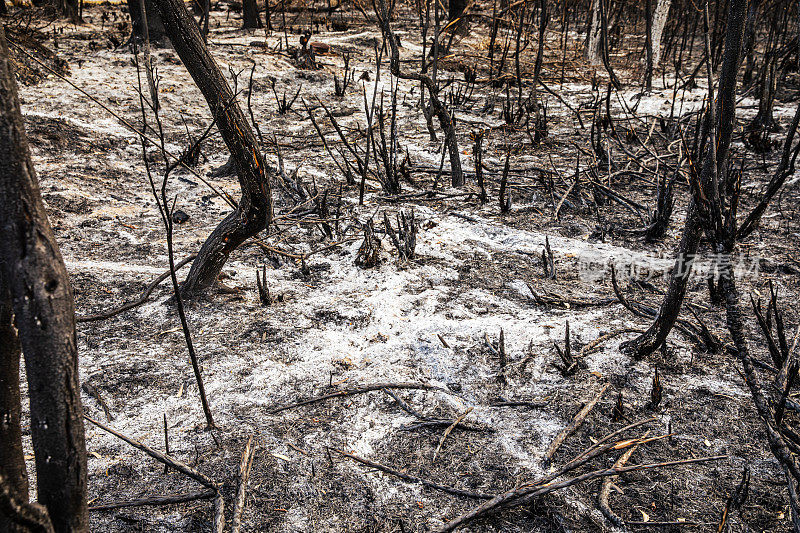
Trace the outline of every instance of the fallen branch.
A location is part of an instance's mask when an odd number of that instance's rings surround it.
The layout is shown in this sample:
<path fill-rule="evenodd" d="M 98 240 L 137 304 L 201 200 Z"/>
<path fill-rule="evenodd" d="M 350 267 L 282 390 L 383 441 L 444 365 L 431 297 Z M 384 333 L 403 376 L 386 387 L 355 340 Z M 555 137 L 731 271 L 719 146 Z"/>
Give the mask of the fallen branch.
<path fill-rule="evenodd" d="M 239 483 L 231 525 L 231 533 L 239 533 L 242 515 L 245 506 L 246 496 L 246 491 L 255 451 L 256 446 L 253 442 L 253 436 L 251 435 L 243 451 L 239 469 Z"/>
<path fill-rule="evenodd" d="M 589 402 L 577 413 L 568 426 L 561 430 L 554 439 L 548 448 L 545 457 L 545 463 L 549 463 L 553 456 L 563 443 L 585 420 L 591 411 L 599 401 L 607 389 L 609 388 L 610 384 L 606 384 L 594 398 Z"/>
<path fill-rule="evenodd" d="M 615 513 L 611 509 L 609 503 L 609 498 L 612 485 L 616 478 L 612 476 L 604 478 L 598 497 L 598 507 L 606 518 L 616 527 L 621 528 L 625 528 L 625 522 Z M 612 467 L 617 468 L 624 466 L 638 447 L 638 444 L 626 450 L 616 461 Z"/>
<path fill-rule="evenodd" d="M 336 449 L 330 448 L 334 451 L 345 457 L 347 457 L 365 465 L 395 476 L 409 482 L 422 484 L 424 486 L 454 495 L 479 499 L 491 499 L 492 495 L 460 489 L 439 484 L 411 474 L 397 470 L 391 467 Z"/>
<path fill-rule="evenodd" d="M 430 385 L 413 383 L 380 383 L 372 385 L 368 385 L 361 387 L 341 390 L 323 395 L 310 398 L 293 403 L 271 409 L 268 413 L 273 414 L 286 410 L 319 402 L 329 399 L 365 393 L 385 389 L 408 389 L 446 391 L 442 388 Z"/>
<path fill-rule="evenodd" d="M 216 493 L 219 491 L 219 485 L 208 477 L 200 472 L 180 461 L 163 453 L 153 449 L 138 441 L 124 435 L 94 419 L 84 414 L 84 418 L 96 426 L 117 437 L 134 447 L 142 451 L 164 464 L 176 470 L 193 479 L 204 486 L 212 490 Z"/>
<path fill-rule="evenodd" d="M 618 475 L 629 472 L 647 470 L 672 466 L 693 464 L 719 460 L 728 458 L 727 454 L 691 459 L 646 464 L 615 468 L 602 469 L 589 472 L 576 477 L 552 484 L 528 486 L 522 486 L 497 496 L 453 520 L 436 531 L 440 533 L 446 533 L 454 530 L 461 525 L 476 518 L 483 516 L 496 509 L 502 505 L 512 501 L 514 505 L 521 505 L 531 500 L 564 488 L 570 487 L 579 483 L 599 478 Z"/>
<path fill-rule="evenodd" d="M 447 437 L 458 424 L 470 413 L 474 410 L 474 407 L 470 407 L 449 425 L 442 436 L 433 455 L 433 462 L 435 462 L 437 456 L 443 444 Z"/>

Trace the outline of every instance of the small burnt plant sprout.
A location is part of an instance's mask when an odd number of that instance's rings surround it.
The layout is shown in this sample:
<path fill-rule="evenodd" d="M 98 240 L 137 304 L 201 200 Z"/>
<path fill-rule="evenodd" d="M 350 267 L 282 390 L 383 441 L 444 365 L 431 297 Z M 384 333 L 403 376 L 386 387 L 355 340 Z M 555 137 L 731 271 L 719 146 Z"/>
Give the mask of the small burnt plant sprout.
<path fill-rule="evenodd" d="M 342 55 L 344 63 L 343 70 L 343 78 L 340 80 L 336 73 L 334 73 L 334 91 L 336 96 L 340 98 L 344 97 L 348 87 L 352 83 L 354 76 L 354 71 L 350 67 L 350 63 L 352 55 L 348 52 L 344 52 Z"/>
<path fill-rule="evenodd" d="M 289 98 L 286 89 L 281 96 L 279 96 L 276 89 L 276 78 L 270 78 L 270 85 L 276 101 L 278 114 L 283 115 L 290 111 L 293 105 L 297 99 L 302 88 L 302 85 L 298 87 L 297 91 L 293 97 Z"/>
<path fill-rule="evenodd" d="M 387 234 L 398 252 L 398 257 L 400 261 L 408 261 L 414 259 L 416 242 L 417 226 L 415 222 L 413 209 L 408 215 L 402 211 L 396 215 L 397 231 L 394 230 L 386 212 L 384 212 L 384 225 L 386 234 Z"/>
<path fill-rule="evenodd" d="M 579 366 L 577 359 L 572 355 L 570 339 L 570 332 L 569 321 L 566 322 L 564 347 L 563 351 L 560 346 L 556 343 L 553 344 L 561 360 L 561 364 L 555 363 L 554 365 L 560 372 L 562 376 L 567 377 L 573 375 L 578 370 Z"/>
<path fill-rule="evenodd" d="M 381 248 L 381 240 L 376 236 L 373 225 L 372 220 L 368 220 L 363 226 L 364 236 L 364 240 L 358 251 L 355 261 L 356 265 L 363 268 L 371 268 L 380 264 L 381 260 L 380 254 Z"/>
<path fill-rule="evenodd" d="M 650 394 L 650 398 L 649 407 L 653 410 L 657 410 L 662 400 L 663 394 L 663 389 L 660 380 L 659 372 L 656 366 L 654 373 Z"/>
<path fill-rule="evenodd" d="M 549 243 L 549 237 L 546 235 L 545 245 L 541 253 L 541 259 L 544 277 L 547 279 L 556 279 L 556 272 L 554 264 L 554 256 Z"/>
<path fill-rule="evenodd" d="M 505 214 L 509 212 L 511 208 L 511 196 L 509 192 L 507 192 L 508 188 L 508 177 L 510 166 L 510 152 L 507 152 L 505 163 L 502 173 L 498 199 L 501 213 Z"/>
<path fill-rule="evenodd" d="M 266 278 L 266 265 L 263 265 L 261 271 L 256 270 L 256 283 L 260 301 L 263 306 L 268 307 L 274 302 L 270 294 Z"/>

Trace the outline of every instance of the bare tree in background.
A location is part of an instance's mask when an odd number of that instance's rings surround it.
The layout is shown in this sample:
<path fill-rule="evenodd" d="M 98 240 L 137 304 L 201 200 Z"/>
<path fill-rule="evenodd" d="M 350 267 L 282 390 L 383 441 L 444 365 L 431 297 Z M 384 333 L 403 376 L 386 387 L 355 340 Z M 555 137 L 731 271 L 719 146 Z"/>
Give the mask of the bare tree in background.
<path fill-rule="evenodd" d="M 659 68 L 661 57 L 661 43 L 664 29 L 667 21 L 672 0 L 656 0 L 656 5 L 655 10 L 652 16 L 651 30 L 649 36 L 652 59 L 652 67 L 654 71 Z"/>
<path fill-rule="evenodd" d="M 165 29 L 154 0 L 127 0 L 127 4 L 132 24 L 132 40 L 142 42 L 148 37 L 151 44 L 157 45 L 161 45 L 165 44 L 165 38 L 166 34 Z M 146 24 L 142 22 L 146 18 Z"/>
<path fill-rule="evenodd" d="M 66 269 L 47 217 L 41 197 L 26 138 L 4 31 L 0 26 L 0 267 L 5 283 L 0 282 L 0 338 L 3 376 L 0 385 L 0 409 L 9 413 L 9 427 L 1 432 L 0 475 L 7 479 L 0 482 L 0 514 L 6 514 L 5 520 L 15 523 L 23 530 L 47 530 L 47 515 L 55 532 L 88 532 L 86 454 L 78 372 L 73 294 Z M 19 347 L 24 355 L 30 396 L 31 430 L 36 466 L 38 500 L 46 509 L 46 513 L 28 503 L 24 461 L 20 462 L 21 445 L 18 439 L 19 395 L 12 390 L 14 381 L 18 384 Z M 14 323 L 9 324 L 13 311 Z"/>
<path fill-rule="evenodd" d="M 260 17 L 257 0 L 243 0 L 243 28 L 247 29 L 252 28 L 262 28 L 263 24 Z"/>

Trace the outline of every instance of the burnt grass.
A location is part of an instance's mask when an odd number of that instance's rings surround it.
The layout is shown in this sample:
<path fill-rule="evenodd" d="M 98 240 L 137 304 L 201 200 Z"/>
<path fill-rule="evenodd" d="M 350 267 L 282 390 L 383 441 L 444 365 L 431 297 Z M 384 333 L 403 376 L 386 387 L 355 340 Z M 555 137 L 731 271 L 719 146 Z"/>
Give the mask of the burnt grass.
<path fill-rule="evenodd" d="M 326 237 L 315 213 L 291 218 L 295 200 L 272 174 L 278 225 L 258 239 L 295 256 L 345 240 L 301 262 L 247 242 L 225 267 L 224 287 L 186 305 L 219 429 L 206 431 L 168 283 L 158 286 L 148 304 L 104 321 L 78 323 L 82 381 L 93 386 L 113 413 L 112 427 L 163 450 L 162 413 L 167 413 L 171 454 L 222 483 L 229 517 L 233 509 L 241 449 L 252 433 L 258 442 L 244 516 L 244 531 L 429 531 L 480 503 L 415 485 L 343 458 L 335 450 L 344 450 L 442 484 L 495 495 L 547 472 L 540 462 L 553 437 L 607 381 L 612 386 L 584 423 L 557 451 L 553 463 L 560 466 L 603 436 L 634 421 L 654 416 L 650 436 L 671 435 L 636 449 L 630 464 L 726 455 L 722 461 L 623 474 L 614 483 L 610 506 L 635 530 L 716 531 L 727 500 L 748 465 L 753 479 L 743 508 L 727 518 L 731 530 L 789 531 L 785 480 L 770 451 L 725 328 L 724 309 L 710 305 L 705 281 L 692 281 L 687 299 L 724 346 L 709 354 L 675 331 L 664 348 L 645 361 L 634 361 L 618 349 L 624 335 L 599 345 L 575 374 L 563 378 L 553 366 L 566 321 L 571 321 L 573 353 L 602 335 L 624 327 L 646 328 L 649 321 L 632 315 L 617 302 L 586 308 L 537 302 L 526 287 L 571 298 L 614 298 L 609 279 L 587 283 L 578 273 L 581 250 L 607 244 L 612 255 L 622 250 L 669 257 L 678 241 L 689 194 L 685 181 L 676 183 L 676 210 L 665 237 L 651 244 L 627 230 L 643 222 L 620 204 L 607 200 L 594 211 L 588 191 L 575 190 L 554 217 L 555 206 L 569 186 L 576 161 L 589 165 L 591 107 L 581 111 L 587 129 L 580 129 L 571 111 L 545 92 L 549 135 L 536 147 L 524 130 L 498 120 L 504 91 L 479 80 L 470 103 L 455 108 L 463 167 L 473 170 L 469 133 L 486 127 L 487 204 L 479 203 L 473 174 L 467 176 L 466 196 L 447 186 L 447 173 L 437 179 L 440 195 L 391 198 L 370 182 L 365 206 L 358 206 L 358 185 L 347 185 L 317 136 L 300 99 L 287 114 L 278 114 L 268 77 L 275 76 L 279 93 L 300 90 L 334 145 L 339 141 L 316 103 L 318 97 L 342 120 L 353 143 L 364 143 L 362 85 L 372 88 L 379 31 L 354 9 L 339 10 L 327 20 L 301 11 L 287 14 L 288 32 L 242 31 L 237 6 L 220 1 L 212 13 L 210 50 L 246 94 L 250 65 L 257 65 L 251 98 L 270 164 L 277 168 L 277 142 L 289 174 L 296 168 L 306 187 L 343 196 L 336 238 Z M 78 316 L 102 311 L 136 298 L 166 265 L 164 234 L 144 175 L 141 148 L 134 133 L 51 74 L 19 89 L 44 201 L 73 281 Z M 58 26 L 58 55 L 70 65 L 70 79 L 137 126 L 140 118 L 133 53 L 125 45 L 127 29 L 121 6 L 86 6 L 85 25 Z M 740 250 L 761 262 L 759 273 L 740 280 L 743 302 L 769 295 L 768 282 L 777 286 L 789 336 L 798 324 L 797 188 L 788 186 Z M 198 490 L 194 483 L 88 425 L 90 504 Z M 553 493 L 528 506 L 501 511 L 466 526 L 467 531 L 596 531 L 613 529 L 597 509 L 598 480 Z M 167 142 L 178 152 L 187 145 L 185 131 L 202 132 L 211 115 L 172 49 L 155 49 Z M 213 512 L 210 500 L 91 513 L 93 531 L 210 531 Z M 428 140 L 416 85 L 400 82 L 398 133 L 415 169 L 402 184 L 404 194 L 433 190 L 442 142 Z M 418 422 L 381 390 L 272 413 L 271 408 L 339 388 L 386 381 L 429 382 L 449 392 L 396 390 L 396 394 L 429 417 L 453 420 L 471 405 L 477 410 L 465 420 L 483 431 L 453 430 L 433 460 L 445 427 L 413 427 Z M 170 184 L 189 220 L 175 228 L 178 258 L 194 252 L 229 209 L 192 174 L 179 170 Z M 571 35 L 566 84 L 560 87 L 560 28 L 550 28 L 542 78 L 576 107 L 605 94 L 592 89 L 592 77 L 606 78 L 581 59 L 579 36 Z M 476 22 L 440 67 L 439 76 L 462 82 L 465 69 L 485 69 L 487 27 Z M 382 228 L 382 213 L 416 208 L 421 248 L 417 259 L 401 264 Z M 733 158 L 747 157 L 742 213 L 749 212 L 780 153 L 752 154 L 737 133 Z M 319 30 L 311 39 L 331 45 L 318 70 L 299 70 L 285 54 L 273 50 L 282 38 L 299 47 L 297 31 L 311 25 Z M 373 216 L 383 242 L 382 264 L 369 271 L 352 266 L 362 237 L 360 223 Z M 403 68 L 418 69 L 419 26 L 409 6 L 401 6 L 393 25 L 405 46 Z M 650 177 L 634 172 L 612 178 L 613 190 L 631 200 L 652 207 L 656 192 Z M 657 307 L 666 276 L 655 276 L 649 285 L 622 282 L 627 299 Z M 404 323 L 435 317 L 447 348 L 434 336 L 418 342 L 401 341 Z M 203 144 L 198 173 L 204 177 L 227 160 L 227 151 L 217 134 Z M 556 279 L 543 279 L 538 244 L 525 251 L 515 243 L 548 235 L 555 253 Z M 632 121 L 615 102 L 611 107 L 620 137 L 626 127 L 647 138 L 657 111 Z M 409 302 L 393 331 L 379 301 L 366 300 L 380 287 L 393 290 L 385 296 Z M 341 76 L 342 52 L 352 53 L 356 79 L 342 100 L 333 96 L 333 73 Z M 776 103 L 776 120 L 786 125 L 798 90 L 796 73 L 790 73 Z M 630 55 L 614 60 L 628 93 L 639 92 L 641 68 Z M 497 191 L 507 150 L 511 150 L 511 213 L 500 214 Z M 504 326 L 510 361 L 504 384 L 497 377 L 498 359 L 483 337 L 495 343 L 500 329 Z M 271 294 L 281 300 L 263 308 L 255 287 L 255 269 L 266 263 Z M 747 334 L 756 358 L 770 362 L 762 334 L 750 312 Z M 490 407 L 499 397 L 545 401 L 545 407 Z M 657 367 L 665 392 L 658 408 L 649 406 L 653 370 Z M 83 392 L 86 413 L 105 420 L 99 401 Z M 237 198 L 235 177 L 206 178 Z M 739 109 L 740 126 L 756 113 L 752 99 Z M 556 172 L 554 198 L 549 193 L 541 169 Z M 623 396 L 624 420 L 611 420 L 618 393 Z M 613 149 L 619 167 L 637 168 L 623 151 Z M 596 460 L 574 474 L 612 464 L 611 456 Z M 523 71 L 530 72 L 534 52 L 528 49 Z M 635 142 L 622 141 L 629 151 L 644 156 Z M 345 281 L 357 287 L 350 293 L 336 291 Z M 636 52 L 641 43 L 630 38 L 629 51 Z M 161 156 L 147 150 L 157 167 Z"/>

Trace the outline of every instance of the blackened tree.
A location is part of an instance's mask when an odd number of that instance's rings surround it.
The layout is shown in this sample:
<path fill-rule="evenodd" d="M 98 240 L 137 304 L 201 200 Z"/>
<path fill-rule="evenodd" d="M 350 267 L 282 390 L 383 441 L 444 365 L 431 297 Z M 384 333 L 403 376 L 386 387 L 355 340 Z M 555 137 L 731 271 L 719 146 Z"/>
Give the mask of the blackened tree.
<path fill-rule="evenodd" d="M 25 133 L 4 31 L 0 25 L 0 271 L 5 283 L 0 282 L 0 341 L 3 373 L 0 396 L 1 408 L 9 413 L 11 425 L 18 424 L 19 398 L 10 390 L 18 376 L 19 347 L 24 355 L 30 400 L 31 431 L 36 467 L 38 501 L 45 507 L 55 532 L 88 532 L 86 455 L 83 420 L 78 374 L 74 302 L 67 272 L 44 208 Z M 1 474 L 9 480 L 0 482 L 2 507 L 10 511 L 8 519 L 32 529 L 31 516 L 42 518 L 28 502 L 24 465 L 19 462 L 18 428 L 10 428 L 0 433 L 5 442 L 0 447 L 4 455 L 0 457 Z M 11 310 L 19 339 L 18 343 L 9 322 Z"/>

